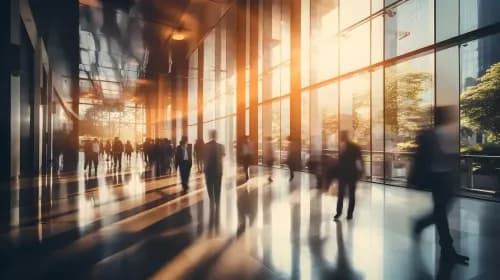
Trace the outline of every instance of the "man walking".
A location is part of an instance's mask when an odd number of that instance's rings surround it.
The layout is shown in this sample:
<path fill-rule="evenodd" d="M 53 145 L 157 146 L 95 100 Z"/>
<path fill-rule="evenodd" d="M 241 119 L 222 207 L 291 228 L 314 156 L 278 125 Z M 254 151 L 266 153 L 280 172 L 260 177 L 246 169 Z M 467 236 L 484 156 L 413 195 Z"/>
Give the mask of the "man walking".
<path fill-rule="evenodd" d="M 187 144 L 187 136 L 182 136 L 180 143 L 176 149 L 175 158 L 175 169 L 179 168 L 181 179 L 182 187 L 184 192 L 187 192 L 189 179 L 192 163 L 192 151 L 191 146 Z"/>
<path fill-rule="evenodd" d="M 221 184 L 223 169 L 223 158 L 225 155 L 224 146 L 216 142 L 217 134 L 215 130 L 211 130 L 209 134 L 211 140 L 205 144 L 204 153 L 205 157 L 204 164 L 205 171 L 205 176 L 210 202 L 210 210 L 211 215 L 215 215 L 216 218 L 218 218 L 218 212 L 220 200 Z"/>
<path fill-rule="evenodd" d="M 355 194 L 357 181 L 359 180 L 364 172 L 364 166 L 360 147 L 349 139 L 348 131 L 342 131 L 340 134 L 340 143 L 339 168 L 338 196 L 336 214 L 334 218 L 336 220 L 341 216 L 343 208 L 343 203 L 345 192 L 348 191 L 349 201 L 347 220 L 352 219 L 355 205 Z"/>

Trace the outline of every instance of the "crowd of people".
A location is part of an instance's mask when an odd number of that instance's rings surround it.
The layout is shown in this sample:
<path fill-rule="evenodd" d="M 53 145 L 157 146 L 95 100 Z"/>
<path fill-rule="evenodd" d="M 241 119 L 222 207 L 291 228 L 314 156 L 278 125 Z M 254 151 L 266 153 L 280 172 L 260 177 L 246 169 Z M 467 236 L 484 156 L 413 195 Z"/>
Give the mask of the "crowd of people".
<path fill-rule="evenodd" d="M 437 107 L 435 128 L 423 131 L 417 139 L 418 148 L 409 183 L 417 186 L 424 185 L 431 188 L 434 204 L 432 212 L 418 220 L 414 227 L 415 238 L 429 225 L 436 224 L 443 256 L 455 262 L 467 263 L 468 258 L 457 253 L 454 248 L 448 225 L 447 213 L 453 202 L 454 169 L 456 153 L 451 147 L 448 131 L 454 121 L 450 116 L 450 108 Z M 196 140 L 194 147 L 188 143 L 187 137 L 183 136 L 175 149 L 170 139 L 146 139 L 142 145 L 136 145 L 136 153 L 142 153 L 145 164 L 155 170 L 157 175 L 171 175 L 173 170 L 179 171 L 183 193 L 188 192 L 191 170 L 194 160 L 199 173 L 204 172 L 206 187 L 210 202 L 210 220 L 218 219 L 223 169 L 224 146 L 217 142 L 217 132 L 213 129 L 209 134 L 209 142 L 205 143 L 200 139 Z M 339 220 L 342 214 L 344 197 L 347 193 L 349 200 L 346 219 L 353 219 L 355 207 L 357 183 L 365 172 L 361 148 L 350 139 L 348 131 L 341 131 L 339 139 L 339 153 L 337 158 L 322 154 L 311 157 L 307 164 L 310 171 L 316 175 L 318 187 L 322 189 L 329 187 L 335 179 L 338 183 L 338 196 L 334 220 Z M 108 159 L 112 158 L 114 168 L 121 169 L 123 153 L 128 162 L 134 149 L 128 140 L 124 146 L 118 137 L 112 141 L 100 142 L 96 139 L 85 142 L 85 164 L 90 176 L 93 165 L 96 174 L 100 154 Z M 246 180 L 250 180 L 250 166 L 256 163 L 255 146 L 247 135 L 236 143 L 239 162 Z M 290 169 L 289 181 L 293 181 L 295 172 L 302 169 L 300 139 L 289 137 L 288 154 L 285 163 Z M 263 162 L 266 169 L 269 182 L 273 182 L 272 171 L 275 162 L 273 146 L 271 137 L 266 137 L 263 146 Z"/>

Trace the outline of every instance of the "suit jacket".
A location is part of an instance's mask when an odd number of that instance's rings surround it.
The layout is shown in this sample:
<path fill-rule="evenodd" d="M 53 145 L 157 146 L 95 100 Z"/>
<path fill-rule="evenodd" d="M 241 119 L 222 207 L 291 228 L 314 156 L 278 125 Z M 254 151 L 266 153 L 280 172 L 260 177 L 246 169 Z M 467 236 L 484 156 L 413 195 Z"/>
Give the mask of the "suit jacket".
<path fill-rule="evenodd" d="M 184 154 L 182 146 L 178 145 L 175 152 L 175 167 L 177 168 L 182 160 L 184 160 Z M 192 163 L 192 145 L 188 144 L 190 145 L 186 145 L 186 148 L 188 156 L 188 161 L 191 165 Z"/>
<path fill-rule="evenodd" d="M 204 149 L 204 163 L 205 173 L 214 174 L 222 174 L 223 169 L 223 165 L 222 160 L 225 155 L 224 146 L 214 141 L 209 141 L 211 142 L 206 143 Z"/>
<path fill-rule="evenodd" d="M 363 165 L 363 160 L 360 147 L 356 144 L 352 142 L 349 142 L 344 149 L 340 152 L 339 156 L 338 165 L 339 177 L 343 179 L 350 180 L 359 180 L 362 175 L 362 172 L 356 164 L 358 160 L 361 161 L 361 165 Z"/>

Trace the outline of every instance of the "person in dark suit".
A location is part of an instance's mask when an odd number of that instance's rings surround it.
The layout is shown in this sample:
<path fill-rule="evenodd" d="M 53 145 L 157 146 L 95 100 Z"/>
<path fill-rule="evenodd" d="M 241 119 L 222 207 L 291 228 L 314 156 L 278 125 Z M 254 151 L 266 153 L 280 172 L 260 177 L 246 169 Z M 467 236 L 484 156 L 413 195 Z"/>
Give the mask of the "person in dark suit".
<path fill-rule="evenodd" d="M 181 140 L 179 144 L 176 149 L 175 156 L 175 168 L 178 168 L 180 173 L 182 186 L 184 192 L 188 191 L 188 185 L 189 179 L 192 163 L 192 149 L 190 145 L 188 145 L 186 136 L 182 136 Z"/>
<path fill-rule="evenodd" d="M 417 145 L 421 155 L 426 157 L 425 162 L 420 163 L 419 171 L 412 175 L 414 178 L 409 177 L 409 184 L 424 185 L 431 188 L 433 202 L 434 206 L 431 212 L 417 220 L 414 226 L 413 233 L 416 239 L 422 231 L 431 224 L 435 224 L 439 235 L 439 242 L 441 249 L 441 260 L 450 263 L 468 264 L 469 258 L 457 253 L 453 245 L 453 241 L 450 233 L 447 215 L 453 203 L 455 181 L 458 176 L 457 165 L 459 161 L 458 148 L 458 143 L 453 136 L 458 129 L 458 109 L 454 106 L 443 106 L 436 107 L 435 116 L 435 128 L 425 130 L 417 137 Z"/>
<path fill-rule="evenodd" d="M 349 201 L 348 212 L 347 219 L 352 219 L 355 206 L 355 194 L 357 181 L 359 180 L 364 172 L 364 166 L 361 153 L 361 148 L 349 139 L 348 131 L 341 131 L 340 136 L 340 151 L 338 165 L 338 196 L 336 212 L 334 219 L 336 220 L 340 217 L 342 213 L 344 196 L 346 191 L 348 191 Z"/>
<path fill-rule="evenodd" d="M 116 136 L 112 145 L 112 149 L 113 157 L 114 168 L 117 169 L 121 170 L 122 162 L 122 157 L 124 150 L 124 146 L 120 139 L 117 137 Z"/>
<path fill-rule="evenodd" d="M 204 151 L 204 169 L 207 188 L 210 200 L 210 208 L 212 214 L 214 209 L 218 210 L 219 206 L 220 198 L 221 186 L 221 182 L 223 170 L 223 158 L 225 155 L 224 146 L 216 142 L 217 134 L 215 130 L 210 130 L 210 141 L 205 144 Z"/>

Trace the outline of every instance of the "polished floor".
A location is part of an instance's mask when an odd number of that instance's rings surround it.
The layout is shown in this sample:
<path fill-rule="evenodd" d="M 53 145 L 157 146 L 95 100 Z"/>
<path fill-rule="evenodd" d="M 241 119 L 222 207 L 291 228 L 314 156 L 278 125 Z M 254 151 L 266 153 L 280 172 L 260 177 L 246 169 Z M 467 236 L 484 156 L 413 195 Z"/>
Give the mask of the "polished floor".
<path fill-rule="evenodd" d="M 45 177 L 20 181 L 11 195 L 10 219 L 11 229 L 3 231 L 0 236 L 0 279 L 278 279 L 499 279 L 500 271 L 500 203 L 464 198 L 458 198 L 450 214 L 450 226 L 457 250 L 471 258 L 469 266 L 443 264 L 439 259 L 439 248 L 434 227 L 425 230 L 420 241 L 413 241 L 410 231 L 413 220 L 431 207 L 430 193 L 369 183 L 360 183 L 357 195 L 357 206 L 353 221 L 347 221 L 344 216 L 336 223 L 332 219 L 336 201 L 335 186 L 327 192 L 318 192 L 315 188 L 315 179 L 307 173 L 302 173 L 289 183 L 286 170 L 275 169 L 272 183 L 268 183 L 266 174 L 258 167 L 253 167 L 251 179 L 245 183 L 234 165 L 227 164 L 225 169 L 219 222 L 210 219 L 209 207 L 202 174 L 193 169 L 189 193 L 182 193 L 178 177 L 166 176 L 156 178 L 134 158 L 120 172 L 102 165 L 97 176 L 88 177 L 83 174 Z"/>

